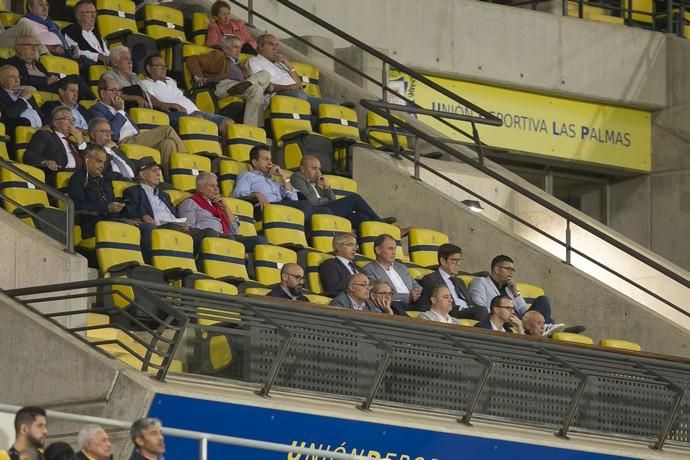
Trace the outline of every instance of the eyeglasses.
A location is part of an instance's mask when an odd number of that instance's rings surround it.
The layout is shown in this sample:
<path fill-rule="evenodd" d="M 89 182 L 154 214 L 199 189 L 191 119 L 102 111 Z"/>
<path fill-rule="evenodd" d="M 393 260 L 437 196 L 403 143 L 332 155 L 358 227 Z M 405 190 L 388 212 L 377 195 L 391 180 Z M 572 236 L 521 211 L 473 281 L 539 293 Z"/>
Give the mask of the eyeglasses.
<path fill-rule="evenodd" d="M 372 294 L 385 296 L 390 297 L 392 297 L 392 292 L 390 291 L 379 292 L 373 291 Z"/>
<path fill-rule="evenodd" d="M 498 266 L 498 268 L 505 270 L 512 273 L 516 272 L 516 269 L 512 267 Z"/>
<path fill-rule="evenodd" d="M 94 133 L 105 134 L 111 135 L 113 131 L 104 129 L 102 130 L 93 130 L 90 132 Z"/>
<path fill-rule="evenodd" d="M 73 122 L 75 122 L 77 120 L 73 117 L 69 116 L 65 116 L 63 117 L 59 117 L 54 119 L 54 121 L 69 120 L 70 120 Z"/>
<path fill-rule="evenodd" d="M 362 287 L 369 289 L 371 289 L 371 287 L 369 283 L 352 283 L 353 286 L 357 286 Z"/>
<path fill-rule="evenodd" d="M 38 46 L 37 44 L 21 43 L 17 43 L 16 46 L 24 46 L 33 48 L 37 48 Z"/>
<path fill-rule="evenodd" d="M 357 243 L 349 242 L 351 243 L 342 243 L 343 246 L 352 247 L 357 248 L 355 249 L 359 248 L 359 245 Z"/>
<path fill-rule="evenodd" d="M 301 275 L 297 275 L 289 273 L 287 273 L 285 274 L 294 278 L 298 281 L 302 281 L 306 278 L 305 277 Z"/>

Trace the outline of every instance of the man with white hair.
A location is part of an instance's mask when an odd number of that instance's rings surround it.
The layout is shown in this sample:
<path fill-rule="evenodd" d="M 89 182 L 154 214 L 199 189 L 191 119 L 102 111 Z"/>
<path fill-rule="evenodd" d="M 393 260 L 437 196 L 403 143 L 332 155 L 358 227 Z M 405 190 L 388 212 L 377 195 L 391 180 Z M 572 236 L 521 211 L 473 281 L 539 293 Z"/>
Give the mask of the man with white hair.
<path fill-rule="evenodd" d="M 129 460 L 164 460 L 165 444 L 160 420 L 155 418 L 143 418 L 135 421 L 130 430 L 130 435 L 135 448 Z"/>
<path fill-rule="evenodd" d="M 122 92 L 121 97 L 125 103 L 126 110 L 135 107 L 152 108 L 150 100 L 146 94 L 139 85 L 140 80 L 137 74 L 133 70 L 133 62 L 130 50 L 126 46 L 120 45 L 116 45 L 110 51 L 109 58 L 113 67 L 104 73 L 102 77 L 112 79 L 116 81 L 119 88 Z"/>
<path fill-rule="evenodd" d="M 63 30 L 68 45 L 77 47 L 77 54 L 87 65 L 96 64 L 108 65 L 110 52 L 105 42 L 96 29 L 96 24 L 97 10 L 94 0 L 80 0 L 74 7 L 74 14 L 76 22 L 68 26 Z"/>
<path fill-rule="evenodd" d="M 90 424 L 83 427 L 78 434 L 78 444 L 80 451 L 74 456 L 75 460 L 108 460 L 112 459 L 112 444 L 107 433 L 100 425 Z"/>

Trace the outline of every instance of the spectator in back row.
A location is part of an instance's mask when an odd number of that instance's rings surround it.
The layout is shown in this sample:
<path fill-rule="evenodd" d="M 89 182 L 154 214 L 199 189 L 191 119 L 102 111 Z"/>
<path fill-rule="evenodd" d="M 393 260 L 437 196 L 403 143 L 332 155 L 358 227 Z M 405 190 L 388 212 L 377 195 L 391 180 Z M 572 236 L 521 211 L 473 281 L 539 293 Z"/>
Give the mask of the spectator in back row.
<path fill-rule="evenodd" d="M 126 46 L 120 45 L 115 45 L 110 52 L 110 59 L 112 63 L 112 68 L 106 71 L 102 77 L 107 78 L 111 78 L 116 81 L 121 91 L 121 96 L 125 103 L 125 108 L 129 109 L 137 107 L 146 108 L 152 108 L 150 101 L 147 95 L 139 85 L 140 80 L 137 74 L 133 70 L 133 63 L 130 50 Z"/>
<path fill-rule="evenodd" d="M 354 260 L 358 247 L 356 235 L 352 233 L 339 233 L 333 238 L 332 243 L 335 257 L 324 261 L 318 266 L 319 274 L 319 278 L 324 292 L 327 296 L 334 297 L 345 290 L 348 277 L 360 271 L 354 262 Z"/>
<path fill-rule="evenodd" d="M 112 460 L 112 444 L 108 435 L 102 427 L 98 425 L 90 424 L 85 426 L 79 431 L 78 438 L 78 443 L 80 451 L 74 457 L 75 460 Z"/>
<path fill-rule="evenodd" d="M 522 322 L 525 333 L 528 335 L 540 337 L 544 335 L 545 325 L 545 321 L 543 316 L 538 311 L 532 310 L 528 310 L 522 318 Z"/>
<path fill-rule="evenodd" d="M 420 285 L 413 279 L 405 265 L 395 260 L 396 254 L 397 242 L 394 237 L 388 234 L 383 234 L 375 238 L 374 245 L 374 249 L 376 256 L 376 260 L 366 265 L 362 271 L 371 279 L 381 279 L 386 280 L 393 289 L 393 300 L 405 308 L 419 299 L 422 290 Z"/>
<path fill-rule="evenodd" d="M 58 81 L 57 86 L 59 99 L 56 101 L 48 101 L 44 102 L 41 108 L 45 118 L 49 118 L 52 111 L 57 107 L 66 107 L 70 109 L 74 122 L 74 126 L 85 134 L 87 133 L 89 116 L 87 110 L 78 103 L 79 97 L 78 77 L 71 75 Z"/>
<path fill-rule="evenodd" d="M 493 298 L 490 303 L 490 314 L 488 319 L 475 324 L 476 327 L 502 332 L 514 332 L 520 334 L 524 334 L 524 329 L 521 320 L 516 314 L 512 300 L 508 296 L 502 295 L 498 295 Z"/>
<path fill-rule="evenodd" d="M 29 126 L 33 128 L 40 128 L 44 123 L 34 96 L 36 89 L 28 86 L 21 86 L 19 72 L 13 65 L 4 65 L 0 67 L 0 111 L 2 114 L 2 121 L 5 123 L 7 132 L 12 133 L 15 127 L 21 125 Z"/>
<path fill-rule="evenodd" d="M 63 30 L 67 44 L 78 49 L 77 54 L 86 69 L 88 65 L 96 64 L 110 65 L 109 57 L 110 53 L 107 45 L 99 33 L 96 27 L 97 10 L 94 0 L 80 0 L 74 7 L 74 15 L 76 22 L 69 25 Z"/>
<path fill-rule="evenodd" d="M 8 451 L 9 456 L 11 460 L 20 460 L 20 452 L 29 449 L 33 449 L 42 450 L 45 445 L 48 433 L 46 412 L 43 408 L 28 406 L 20 409 L 15 415 L 14 423 L 15 433 L 15 441 Z"/>
<path fill-rule="evenodd" d="M 165 453 L 165 443 L 160 420 L 153 418 L 142 418 L 133 423 L 130 430 L 130 436 L 135 447 L 129 460 L 164 460 L 163 454 Z"/>
<path fill-rule="evenodd" d="M 70 47 L 57 24 L 49 18 L 49 2 L 46 0 L 28 0 L 26 4 L 27 12 L 25 16 L 18 22 L 23 22 L 31 27 L 35 36 L 48 50 L 51 54 L 61 56 L 71 57 L 70 51 Z"/>
<path fill-rule="evenodd" d="M 241 52 L 249 54 L 256 55 L 257 44 L 253 37 L 248 31 L 245 23 L 238 19 L 232 19 L 230 5 L 224 1 L 220 0 L 213 3 L 211 10 L 211 14 L 212 20 L 209 24 L 206 39 L 206 46 L 217 46 L 222 45 L 223 38 L 230 35 L 237 36 L 240 40 Z"/>
<path fill-rule="evenodd" d="M 217 97 L 234 96 L 240 96 L 245 102 L 243 123 L 254 126 L 263 126 L 264 104 L 264 93 L 270 84 L 270 76 L 267 72 L 262 70 L 246 78 L 244 70 L 239 63 L 241 42 L 237 36 L 231 35 L 223 38 L 222 45 L 222 50 L 215 50 L 207 54 L 190 56 L 184 61 L 196 85 L 203 86 L 210 82 L 216 83 L 214 91 Z"/>
<path fill-rule="evenodd" d="M 287 263 L 282 266 L 280 271 L 281 279 L 281 283 L 270 291 L 266 296 L 281 298 L 296 301 L 308 302 L 309 300 L 303 295 L 304 271 L 302 267 L 295 263 Z"/>

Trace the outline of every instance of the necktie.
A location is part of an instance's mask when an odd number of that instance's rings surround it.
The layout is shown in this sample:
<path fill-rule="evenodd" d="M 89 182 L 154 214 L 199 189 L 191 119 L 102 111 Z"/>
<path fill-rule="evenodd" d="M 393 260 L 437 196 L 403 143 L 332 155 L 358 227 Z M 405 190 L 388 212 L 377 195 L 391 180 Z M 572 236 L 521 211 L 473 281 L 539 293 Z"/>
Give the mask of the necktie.
<path fill-rule="evenodd" d="M 129 173 L 129 169 L 124 161 L 113 151 L 113 154 L 110 155 L 111 160 L 117 167 L 121 175 L 127 179 L 131 179 L 134 177 Z"/>
<path fill-rule="evenodd" d="M 75 168 L 78 169 L 82 169 L 82 159 L 81 155 L 71 142 L 67 139 L 67 143 L 70 149 L 70 152 L 67 152 L 72 154 L 75 160 Z"/>
<path fill-rule="evenodd" d="M 356 265 L 351 261 L 349 263 L 349 267 L 351 271 L 353 274 L 358 272 Z"/>
<path fill-rule="evenodd" d="M 451 277 L 451 279 L 457 294 L 459 298 L 464 300 L 467 301 L 467 300 L 464 295 L 459 282 L 455 277 Z"/>

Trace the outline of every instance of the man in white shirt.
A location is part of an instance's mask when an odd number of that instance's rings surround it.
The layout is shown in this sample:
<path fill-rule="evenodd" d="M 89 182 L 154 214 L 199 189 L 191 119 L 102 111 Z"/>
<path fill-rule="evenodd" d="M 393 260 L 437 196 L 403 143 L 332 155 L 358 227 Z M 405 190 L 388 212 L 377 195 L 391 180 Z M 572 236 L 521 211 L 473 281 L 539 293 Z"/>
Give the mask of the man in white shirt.
<path fill-rule="evenodd" d="M 62 79 L 57 82 L 59 100 L 55 101 L 48 101 L 44 103 L 41 108 L 46 118 L 51 114 L 55 107 L 62 106 L 68 107 L 71 111 L 75 127 L 86 134 L 88 126 L 89 115 L 86 109 L 78 103 L 79 99 L 79 88 L 78 77 L 75 75 L 71 75 Z"/>
<path fill-rule="evenodd" d="M 16 67 L 9 65 L 4 65 L 0 67 L 0 112 L 2 112 L 2 119 L 7 128 L 7 132 L 13 132 L 16 125 L 28 125 L 34 128 L 39 128 L 43 125 L 43 121 L 37 105 L 33 95 L 37 90 L 30 86 L 21 86 L 19 72 Z"/>
<path fill-rule="evenodd" d="M 269 93 L 294 97 L 308 101 L 310 105 L 312 113 L 318 113 L 318 104 L 340 104 L 333 99 L 316 97 L 306 94 L 302 88 L 301 80 L 294 67 L 286 57 L 278 52 L 279 42 L 277 38 L 270 34 L 263 34 L 258 37 L 257 42 L 257 47 L 258 55 L 250 58 L 247 63 L 251 75 L 262 70 L 267 71 L 271 76 L 271 82 L 266 91 Z"/>
<path fill-rule="evenodd" d="M 418 319 L 433 321 L 450 324 L 459 324 L 458 320 L 451 316 L 449 314 L 453 306 L 453 300 L 449 289 L 444 285 L 436 285 L 433 289 L 430 296 L 431 304 L 431 308 L 418 316 Z"/>
<path fill-rule="evenodd" d="M 74 6 L 74 14 L 76 22 L 66 27 L 63 31 L 67 42 L 71 47 L 77 47 L 77 54 L 87 66 L 93 64 L 98 64 L 109 65 L 109 50 L 106 43 L 101 37 L 96 28 L 96 22 L 97 12 L 95 4 L 92 0 L 81 0 Z"/>
<path fill-rule="evenodd" d="M 221 143 L 224 142 L 228 126 L 233 124 L 232 120 L 221 115 L 203 112 L 178 88 L 175 80 L 166 76 L 166 66 L 163 58 L 159 55 L 154 54 L 147 57 L 145 66 L 148 77 L 138 82 L 141 88 L 148 94 L 155 109 L 166 112 L 170 117 L 173 126 L 177 126 L 179 118 L 186 115 L 200 117 L 218 124 Z"/>
<path fill-rule="evenodd" d="M 502 332 L 515 332 L 521 335 L 525 333 L 523 325 L 514 308 L 513 302 L 508 296 L 502 295 L 498 295 L 491 300 L 490 307 L 490 315 L 488 320 L 483 321 L 476 323 L 474 327 L 482 328 Z"/>

